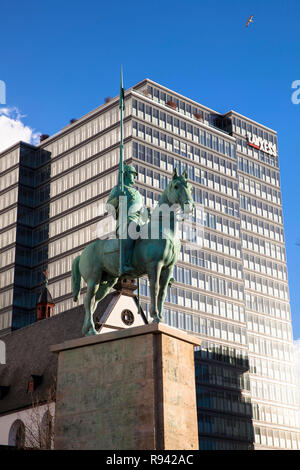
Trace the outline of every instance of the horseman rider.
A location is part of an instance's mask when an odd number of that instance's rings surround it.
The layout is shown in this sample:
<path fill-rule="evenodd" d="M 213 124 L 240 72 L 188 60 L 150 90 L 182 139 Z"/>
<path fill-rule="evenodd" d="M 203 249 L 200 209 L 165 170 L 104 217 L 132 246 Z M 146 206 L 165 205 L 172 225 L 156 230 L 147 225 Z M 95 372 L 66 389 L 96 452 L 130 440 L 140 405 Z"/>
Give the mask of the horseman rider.
<path fill-rule="evenodd" d="M 139 226 L 142 208 L 143 208 L 143 199 L 138 190 L 132 187 L 135 182 L 137 175 L 135 168 L 131 165 L 124 165 L 124 193 L 123 193 L 127 200 L 127 214 L 125 215 L 127 218 L 126 223 L 127 231 L 127 235 L 124 241 L 123 247 L 124 249 L 124 259 L 123 274 L 133 270 L 132 264 L 132 258 L 135 240 L 129 235 L 128 230 L 129 224 L 137 233 L 139 230 Z M 118 237 L 120 224 L 119 217 L 119 197 L 121 193 L 118 185 L 111 190 L 107 203 L 114 207 L 117 219 L 117 228 L 116 232 Z"/>

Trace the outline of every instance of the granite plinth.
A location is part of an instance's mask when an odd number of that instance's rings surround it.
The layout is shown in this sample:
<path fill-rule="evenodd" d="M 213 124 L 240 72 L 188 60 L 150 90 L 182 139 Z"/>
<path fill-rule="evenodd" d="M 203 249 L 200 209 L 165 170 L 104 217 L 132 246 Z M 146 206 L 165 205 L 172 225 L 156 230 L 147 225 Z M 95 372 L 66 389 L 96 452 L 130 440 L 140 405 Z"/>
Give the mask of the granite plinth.
<path fill-rule="evenodd" d="M 69 341 L 51 347 L 52 351 L 58 353 L 58 366 L 54 449 L 152 450 L 175 449 L 186 450 L 198 450 L 198 438 L 194 359 L 194 345 L 200 345 L 200 340 L 196 337 L 166 325 L 151 324 Z"/>

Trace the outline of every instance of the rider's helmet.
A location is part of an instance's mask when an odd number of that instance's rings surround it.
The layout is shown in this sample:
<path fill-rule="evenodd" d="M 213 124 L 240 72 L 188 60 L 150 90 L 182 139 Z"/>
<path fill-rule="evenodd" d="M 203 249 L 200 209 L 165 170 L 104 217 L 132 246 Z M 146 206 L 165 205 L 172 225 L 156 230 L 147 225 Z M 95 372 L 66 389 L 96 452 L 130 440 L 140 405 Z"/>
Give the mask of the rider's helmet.
<path fill-rule="evenodd" d="M 124 173 L 130 174 L 128 173 L 133 173 L 137 176 L 138 173 L 137 172 L 134 166 L 132 165 L 126 165 L 128 164 L 124 165 Z"/>

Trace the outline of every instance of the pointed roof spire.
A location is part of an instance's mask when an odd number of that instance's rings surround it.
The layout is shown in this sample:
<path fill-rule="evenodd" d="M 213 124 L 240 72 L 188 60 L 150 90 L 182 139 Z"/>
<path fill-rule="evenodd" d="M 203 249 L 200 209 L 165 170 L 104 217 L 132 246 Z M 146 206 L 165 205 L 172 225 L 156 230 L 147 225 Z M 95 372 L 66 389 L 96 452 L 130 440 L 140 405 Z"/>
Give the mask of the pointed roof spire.
<path fill-rule="evenodd" d="M 45 278 L 44 282 L 44 286 L 42 288 L 41 292 L 37 301 L 36 306 L 38 307 L 41 305 L 48 305 L 54 307 L 55 304 L 54 303 L 51 295 L 48 289 L 48 280 L 49 272 L 47 268 L 43 273 Z"/>
<path fill-rule="evenodd" d="M 43 290 L 42 290 L 40 295 L 39 297 L 36 305 L 43 304 L 54 304 L 52 297 L 48 289 L 47 290 L 47 286 L 44 286 Z"/>

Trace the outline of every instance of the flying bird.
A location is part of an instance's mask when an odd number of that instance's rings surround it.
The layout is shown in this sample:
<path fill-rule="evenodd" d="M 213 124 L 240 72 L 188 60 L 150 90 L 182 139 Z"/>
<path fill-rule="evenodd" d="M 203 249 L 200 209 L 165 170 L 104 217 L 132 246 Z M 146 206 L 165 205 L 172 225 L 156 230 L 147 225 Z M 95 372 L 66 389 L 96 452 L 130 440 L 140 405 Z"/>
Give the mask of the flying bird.
<path fill-rule="evenodd" d="M 246 24 L 247 28 L 252 21 L 253 23 L 253 15 L 251 15 L 248 19 Z"/>

